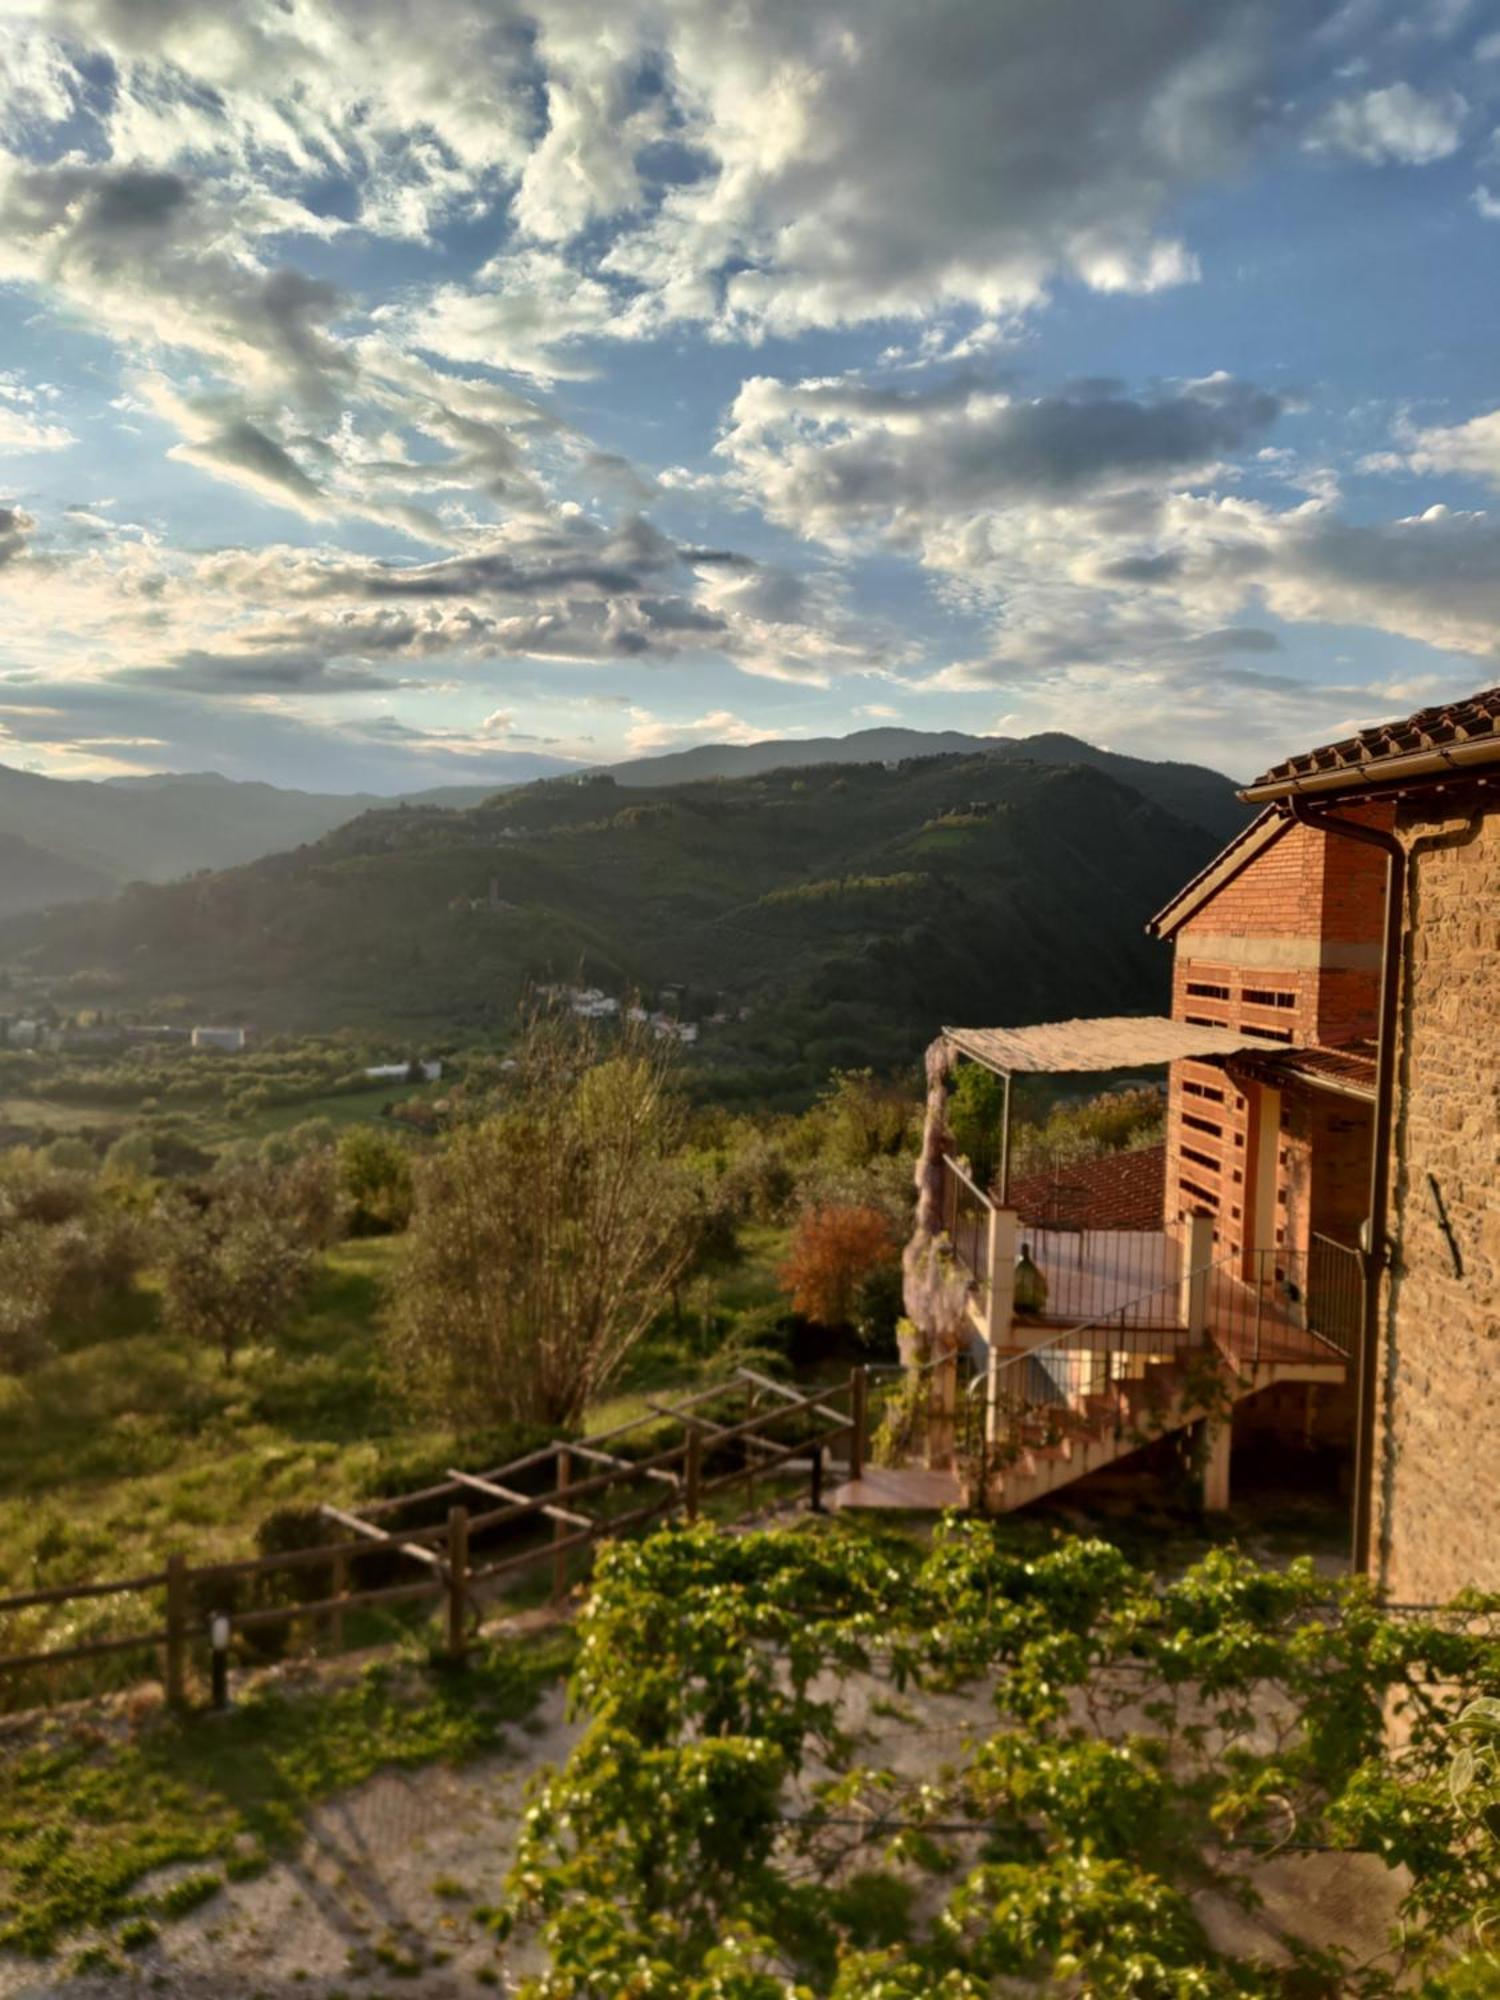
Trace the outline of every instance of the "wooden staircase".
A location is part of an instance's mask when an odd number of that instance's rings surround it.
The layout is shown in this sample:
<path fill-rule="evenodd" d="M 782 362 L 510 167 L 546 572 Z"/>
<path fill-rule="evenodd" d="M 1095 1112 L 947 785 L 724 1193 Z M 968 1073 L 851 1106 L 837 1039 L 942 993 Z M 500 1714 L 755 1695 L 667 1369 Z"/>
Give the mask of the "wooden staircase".
<path fill-rule="evenodd" d="M 1155 1440 L 1204 1421 L 1227 1426 L 1236 1405 L 1272 1386 L 1286 1382 L 1341 1384 L 1347 1377 L 1348 1359 L 1325 1339 L 1285 1320 L 1271 1327 L 1256 1317 L 1253 1344 L 1243 1337 L 1243 1323 L 1225 1314 L 1218 1328 L 1191 1334 L 1183 1326 L 1075 1327 L 1031 1349 L 999 1358 L 993 1379 L 981 1374 L 959 1392 L 929 1363 L 922 1418 L 900 1463 L 873 1466 L 831 1495 L 834 1507 L 928 1510 L 971 1504 L 992 1513 L 1011 1512 L 1122 1460 Z"/>
<path fill-rule="evenodd" d="M 1140 1370 L 1099 1391 L 1088 1391 L 1066 1403 L 1035 1404 L 1002 1416 L 989 1456 L 985 1502 L 989 1512 L 1010 1512 L 1125 1458 L 1154 1440 L 1206 1420 L 1227 1422 L 1235 1405 L 1278 1383 L 1288 1381 L 1340 1383 L 1347 1369 L 1339 1356 L 1234 1362 L 1211 1340 L 1169 1356 L 1144 1360 Z M 976 1434 L 983 1414 L 978 1409 L 970 1413 L 961 1459 L 976 1466 L 984 1465 Z"/>

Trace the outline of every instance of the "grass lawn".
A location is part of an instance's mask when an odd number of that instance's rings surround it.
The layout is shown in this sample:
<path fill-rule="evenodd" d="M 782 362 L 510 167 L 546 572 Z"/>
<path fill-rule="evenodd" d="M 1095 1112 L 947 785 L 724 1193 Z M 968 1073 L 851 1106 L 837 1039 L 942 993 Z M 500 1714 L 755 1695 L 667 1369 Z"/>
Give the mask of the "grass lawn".
<path fill-rule="evenodd" d="M 64 1331 L 54 1358 L 26 1376 L 0 1376 L 0 1594 L 152 1572 L 173 1552 L 196 1564 L 254 1553 L 258 1525 L 277 1509 L 354 1503 L 376 1491 L 398 1491 L 426 1483 L 456 1460 L 473 1464 L 475 1444 L 403 1405 L 382 1371 L 380 1320 L 387 1283 L 403 1250 L 399 1238 L 351 1241 L 330 1252 L 307 1304 L 273 1345 L 244 1353 L 226 1376 L 216 1354 L 168 1331 L 149 1282 L 96 1322 Z M 617 1392 L 588 1414 L 589 1429 L 607 1429 L 650 1413 L 647 1404 L 716 1377 L 737 1315 L 777 1301 L 774 1271 L 783 1253 L 784 1231 L 750 1229 L 740 1259 L 686 1289 L 680 1325 L 669 1317 L 642 1347 Z M 31 1609 L 0 1619 L 0 1654 L 148 1629 L 161 1621 L 149 1599 L 126 1597 Z M 145 1653 L 27 1677 L 0 1679 L 0 1709 L 106 1685 L 126 1685 L 155 1669 Z M 381 1629 L 402 1629 L 389 1613 Z"/>
<path fill-rule="evenodd" d="M 449 1441 L 440 1429 L 412 1418 L 389 1392 L 381 1372 L 378 1324 L 384 1285 L 400 1247 L 393 1239 L 368 1239 L 339 1246 L 329 1256 L 307 1304 L 274 1346 L 245 1353 L 226 1376 L 216 1355 L 166 1330 L 149 1284 L 100 1321 L 66 1332 L 52 1361 L 22 1377 L 0 1375 L 0 1426 L 8 1445 L 0 1460 L 0 1593 L 152 1571 L 174 1551 L 197 1563 L 253 1553 L 258 1522 L 277 1508 L 346 1502 L 372 1490 L 392 1454 L 441 1457 Z M 15 1613 L 0 1623 L 0 1652 L 141 1629 L 156 1622 L 145 1601 L 126 1598 Z M 139 1676 L 144 1664 L 128 1654 L 117 1662 L 120 1681 Z M 0 1686 L 0 1707 L 25 1694 L 14 1684 Z"/>

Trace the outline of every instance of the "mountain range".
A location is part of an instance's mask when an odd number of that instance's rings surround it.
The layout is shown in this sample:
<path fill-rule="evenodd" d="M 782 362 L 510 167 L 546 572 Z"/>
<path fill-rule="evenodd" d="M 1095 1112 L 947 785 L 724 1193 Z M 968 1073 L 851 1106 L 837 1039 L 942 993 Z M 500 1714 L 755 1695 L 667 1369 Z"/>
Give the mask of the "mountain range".
<path fill-rule="evenodd" d="M 414 804 L 460 809 L 481 804 L 507 787 L 498 781 L 434 788 L 402 795 L 319 793 L 228 779 L 217 774 L 147 774 L 101 780 L 60 780 L 0 765 L 0 919 L 54 904 L 93 900 L 131 881 L 166 882 L 200 870 L 233 867 L 316 839 L 365 813 Z M 603 767 L 619 784 L 635 788 L 756 776 L 772 770 L 855 763 L 888 763 L 934 755 L 1017 757 L 1050 764 L 1088 763 L 1134 786 L 1170 810 L 1226 839 L 1244 819 L 1227 778 L 1202 767 L 1125 758 L 1062 734 L 1015 739 L 883 727 L 839 738 L 771 739 L 748 745 L 708 745 Z M 511 784 L 579 770 L 559 759 L 520 755 L 503 765 Z"/>
<path fill-rule="evenodd" d="M 0 929 L 0 956 L 25 985 L 63 984 L 71 999 L 155 1011 L 171 1004 L 276 1030 L 374 1026 L 426 1036 L 503 1029 L 530 984 L 578 979 L 619 995 L 684 987 L 690 1011 L 728 1016 L 704 1032 L 703 1052 L 724 1062 L 821 1076 L 832 1066 L 905 1059 L 944 1021 L 1018 1022 L 1050 1015 L 1157 1007 L 1166 1001 L 1167 962 L 1141 925 L 1244 819 L 1226 778 L 1097 754 L 1063 740 L 1043 744 L 1068 760 L 990 744 L 977 754 L 779 766 L 756 774 L 666 785 L 602 772 L 542 780 L 463 808 L 383 805 L 294 850 L 168 885 L 134 885 L 110 900 L 31 914 Z M 1205 810 L 1190 819 L 1171 802 L 1200 797 Z M 1131 764 L 1134 784 L 1100 764 Z"/>

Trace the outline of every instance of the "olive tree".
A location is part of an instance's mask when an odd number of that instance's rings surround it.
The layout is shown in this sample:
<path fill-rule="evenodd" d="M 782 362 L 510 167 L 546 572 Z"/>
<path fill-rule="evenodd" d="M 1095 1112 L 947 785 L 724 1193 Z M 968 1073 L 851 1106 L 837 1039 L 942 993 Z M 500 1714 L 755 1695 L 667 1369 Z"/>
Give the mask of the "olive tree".
<path fill-rule="evenodd" d="M 567 1425 L 605 1388 L 671 1295 L 694 1250 L 694 1203 L 679 1157 L 684 1118 L 666 1047 L 641 1026 L 602 1031 L 591 1022 L 538 1015 L 523 1030 L 507 1085 L 490 1114 L 453 1132 L 444 1148 L 417 1165 L 412 1221 L 391 1332 L 393 1359 L 407 1386 L 464 1428 L 510 1420 Z"/>
<path fill-rule="evenodd" d="M 245 1168 L 223 1176 L 196 1199 L 179 1198 L 164 1209 L 163 1302 L 165 1317 L 174 1330 L 218 1349 L 224 1373 L 230 1373 L 241 1349 L 264 1343 L 276 1334 L 309 1283 L 321 1234 L 321 1219 L 304 1215 L 281 1177 L 265 1169 Z"/>

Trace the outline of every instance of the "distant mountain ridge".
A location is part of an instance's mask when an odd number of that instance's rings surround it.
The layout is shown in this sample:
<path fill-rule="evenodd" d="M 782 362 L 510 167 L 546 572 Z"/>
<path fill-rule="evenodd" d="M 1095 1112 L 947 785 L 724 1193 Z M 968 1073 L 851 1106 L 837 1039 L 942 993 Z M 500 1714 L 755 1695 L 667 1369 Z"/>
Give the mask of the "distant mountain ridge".
<path fill-rule="evenodd" d="M 573 978 L 618 995 L 685 990 L 692 1013 L 720 1015 L 700 1043 L 705 1058 L 807 1080 L 835 1066 L 907 1061 L 943 1021 L 996 1022 L 1161 1008 L 1169 995 L 1168 956 L 1143 933 L 1146 917 L 1215 852 L 1221 837 L 1083 758 L 1056 765 L 1005 745 L 979 754 L 782 767 L 747 777 L 664 785 L 626 784 L 607 772 L 536 782 L 459 812 L 429 807 L 371 811 L 302 848 L 166 886 L 135 885 L 113 900 L 16 918 L 0 932 L 0 955 L 26 984 L 64 980 L 71 999 L 151 1012 L 172 1003 L 272 1030 L 332 1030 L 350 1024 L 421 1036 L 505 1031 L 529 985 Z"/>
<path fill-rule="evenodd" d="M 758 775 L 768 771 L 838 763 L 894 763 L 922 757 L 983 755 L 1055 765 L 1087 764 L 1141 790 L 1144 795 L 1228 840 L 1249 817 L 1236 797 L 1234 781 L 1213 768 L 1169 760 L 1150 760 L 1107 751 L 1060 731 L 1019 738 L 881 727 L 832 738 L 770 739 L 746 745 L 714 744 L 602 767 L 622 785 L 672 784 Z"/>
<path fill-rule="evenodd" d="M 367 812 L 416 805 L 457 811 L 482 804 L 511 787 L 498 782 L 435 787 L 398 795 L 318 793 L 204 773 L 151 773 L 96 780 L 54 779 L 0 765 L 0 842 L 21 843 L 0 849 L 0 920 L 48 905 L 88 900 L 131 881 L 166 882 L 203 869 L 229 868 L 313 841 Z M 1059 733 L 1019 739 L 893 728 L 876 728 L 830 738 L 770 738 L 750 745 L 706 745 L 596 768 L 630 789 L 736 779 L 824 765 L 891 764 L 918 758 L 987 756 L 1010 761 L 1093 765 L 1224 841 L 1246 818 L 1228 778 L 1205 767 L 1124 757 Z M 587 767 L 521 752 L 512 760 L 517 784 L 558 775 L 585 775 Z"/>
<path fill-rule="evenodd" d="M 152 774 L 103 780 L 61 780 L 0 765 L 0 841 L 21 841 L 26 852 L 0 850 L 0 919 L 52 903 L 90 899 L 132 880 L 171 881 L 199 869 L 230 867 L 317 838 L 362 813 L 399 802 L 376 794 L 319 794 L 208 774 Z M 492 795 L 496 786 L 485 784 L 411 793 L 410 802 L 469 806 Z"/>

